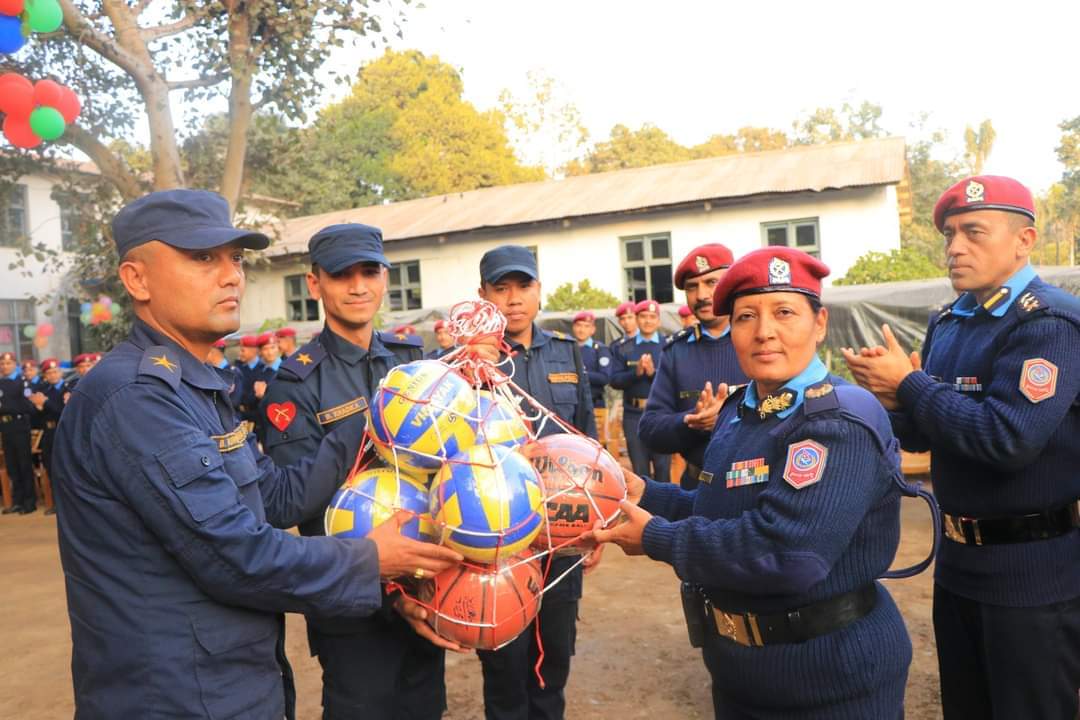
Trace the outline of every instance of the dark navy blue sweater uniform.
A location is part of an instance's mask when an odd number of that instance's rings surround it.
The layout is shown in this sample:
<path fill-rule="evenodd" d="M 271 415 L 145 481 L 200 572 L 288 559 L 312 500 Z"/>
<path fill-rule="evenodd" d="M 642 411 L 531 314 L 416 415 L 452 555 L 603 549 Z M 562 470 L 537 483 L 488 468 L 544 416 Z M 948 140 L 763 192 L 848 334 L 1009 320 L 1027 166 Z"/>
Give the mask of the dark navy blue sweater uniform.
<path fill-rule="evenodd" d="M 446 348 L 437 347 L 425 354 L 423 359 L 440 359 L 457 348 L 454 346 Z"/>
<path fill-rule="evenodd" d="M 900 614 L 888 593 L 877 581 L 892 563 L 899 541 L 899 456 L 885 411 L 870 394 L 832 375 L 818 359 L 773 396 L 788 395 L 789 408 L 777 411 L 762 401 L 760 411 L 753 383 L 738 392 L 723 406 L 706 452 L 703 482 L 695 491 L 649 481 L 640 506 L 657 516 L 646 525 L 642 544 L 648 556 L 671 564 L 679 578 L 700 588 L 713 607 L 732 613 L 781 614 L 860 589 L 874 600 L 870 611 L 842 628 L 801 641 L 746 647 L 714 632 L 706 634 L 703 655 L 712 677 L 716 718 L 900 718 L 912 647 Z"/>
<path fill-rule="evenodd" d="M 51 482 L 52 476 L 52 452 L 56 430 L 60 417 L 65 405 L 64 397 L 69 391 L 63 379 L 54 385 L 42 380 L 37 387 L 37 391 L 42 392 L 46 399 L 40 414 L 42 420 L 43 434 L 41 442 L 42 459 Z"/>
<path fill-rule="evenodd" d="M 901 410 L 890 414 L 897 435 L 907 450 L 931 450 L 934 492 L 946 517 L 946 534 L 936 562 L 935 618 L 946 717 L 990 715 L 973 697 L 994 697 L 993 716 L 1063 717 L 1076 715 L 1080 672 L 1080 533 L 1069 519 L 1080 493 L 1080 300 L 1038 279 L 1033 269 L 1026 266 L 982 306 L 967 293 L 931 320 L 922 352 L 924 370 L 911 373 L 897 389 Z M 992 537 L 999 518 L 1015 518 L 1041 513 L 1062 515 L 1069 529 L 1046 539 Z M 983 667 L 983 691 L 972 696 L 951 682 L 957 675 L 970 676 L 972 667 Z M 1026 615 L 1018 609 L 1030 609 L 1027 618 L 1046 615 L 1040 629 L 1014 633 Z M 962 623 L 956 616 L 975 617 L 980 629 L 953 633 Z M 958 518 L 978 518 L 979 537 L 975 536 L 976 524 Z"/>
<path fill-rule="evenodd" d="M 29 382 L 17 371 L 11 375 L 0 377 L 0 430 L 6 466 L 12 489 L 12 508 L 29 512 L 36 508 L 36 497 L 31 442 L 32 421 L 38 412 L 28 397 L 34 392 Z"/>
<path fill-rule="evenodd" d="M 710 434 L 688 427 L 683 419 L 692 412 L 707 382 L 711 382 L 714 393 L 722 382 L 731 386 L 745 384 L 747 380 L 738 363 L 727 328 L 719 337 L 713 337 L 696 324 L 673 335 L 664 346 L 645 409 L 638 426 L 640 436 L 645 445 L 658 453 L 681 453 L 688 463 L 680 483 L 684 489 L 692 489 L 697 486 Z"/>
<path fill-rule="evenodd" d="M 254 393 L 254 381 L 261 378 L 262 361 L 256 358 L 246 363 L 237 363 L 236 366 L 241 382 L 240 386 L 239 403 L 235 405 L 243 420 L 253 423 L 257 420 L 259 400 Z"/>
<path fill-rule="evenodd" d="M 531 626 L 509 644 L 496 651 L 480 651 L 484 682 L 485 716 L 488 720 L 562 720 L 565 708 L 564 689 L 568 678 L 576 637 L 576 616 L 583 585 L 583 568 L 579 565 L 544 594 L 538 619 L 544 652 L 542 672 L 546 687 L 540 688 L 534 670 L 539 655 L 535 627 Z M 550 333 L 533 324 L 531 345 L 527 348 L 508 340 L 514 351 L 512 381 L 564 421 L 590 437 L 596 438 L 591 392 L 576 340 L 561 333 Z M 558 578 L 568 571 L 579 557 L 555 557 L 548 571 L 548 578 Z M 533 429 L 540 437 L 565 432 L 558 424 L 549 421 L 541 424 L 534 422 Z M 526 415 L 533 415 L 536 411 L 522 405 Z"/>
<path fill-rule="evenodd" d="M 227 400 L 225 383 L 215 370 L 137 318 L 128 339 L 117 346 L 78 384 L 61 416 L 53 452 L 60 554 L 65 576 L 73 645 L 72 670 L 77 718 L 280 718 L 293 712 L 287 700 L 291 675 L 280 644 L 286 612 L 315 612 L 330 616 L 371 614 L 381 603 L 377 549 L 369 540 L 299 537 L 273 528 L 290 526 L 324 507 L 354 460 L 364 427 L 362 415 L 327 439 L 309 459 L 284 469 L 260 453 Z"/>
<path fill-rule="evenodd" d="M 440 717 L 445 706 L 444 652 L 419 636 L 391 607 L 388 599 L 384 611 L 367 618 L 324 618 L 307 615 L 309 646 L 323 668 L 323 705 L 325 718 L 419 719 Z M 326 434 L 355 415 L 361 414 L 378 384 L 394 366 L 421 359 L 422 347 L 418 336 L 375 332 L 366 350 L 326 328 L 283 363 L 265 395 L 259 412 L 268 422 L 272 413 L 286 412 L 277 425 L 267 422 L 264 446 L 276 463 L 290 463 L 312 454 Z M 299 526 L 302 536 L 324 535 L 323 507 Z"/>
<path fill-rule="evenodd" d="M 641 439 L 638 428 L 655 375 L 637 374 L 636 369 L 642 356 L 649 354 L 658 373 L 661 362 L 661 351 L 665 338 L 658 331 L 647 339 L 639 332 L 632 338 L 628 338 L 613 346 L 611 385 L 623 391 L 623 431 L 634 472 L 665 482 L 670 480 L 670 454 L 651 450 Z"/>
<path fill-rule="evenodd" d="M 588 374 L 594 408 L 605 408 L 604 389 L 610 383 L 612 368 L 612 356 L 610 348 L 599 342 L 589 338 L 579 346 L 583 364 Z"/>

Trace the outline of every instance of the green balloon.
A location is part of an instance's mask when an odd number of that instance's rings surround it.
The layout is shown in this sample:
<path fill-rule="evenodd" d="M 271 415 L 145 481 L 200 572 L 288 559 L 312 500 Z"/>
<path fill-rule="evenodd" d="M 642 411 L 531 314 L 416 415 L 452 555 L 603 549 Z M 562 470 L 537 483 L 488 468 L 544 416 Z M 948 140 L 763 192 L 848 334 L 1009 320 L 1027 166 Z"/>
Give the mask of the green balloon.
<path fill-rule="evenodd" d="M 35 0 L 26 3 L 29 28 L 35 32 L 48 33 L 56 31 L 63 24 L 63 12 L 57 0 Z"/>
<path fill-rule="evenodd" d="M 32 131 L 44 140 L 55 140 L 63 134 L 66 126 L 63 117 L 59 111 L 51 107 L 43 107 L 36 108 L 31 114 L 29 120 Z"/>

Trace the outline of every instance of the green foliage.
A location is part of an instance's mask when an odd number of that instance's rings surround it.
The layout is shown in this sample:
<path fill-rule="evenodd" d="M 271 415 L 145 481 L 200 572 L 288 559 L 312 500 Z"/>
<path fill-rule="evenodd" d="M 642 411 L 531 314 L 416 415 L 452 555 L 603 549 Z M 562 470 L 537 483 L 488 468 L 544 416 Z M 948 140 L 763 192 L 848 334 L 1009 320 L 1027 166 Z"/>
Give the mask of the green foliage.
<path fill-rule="evenodd" d="M 566 166 L 565 171 L 567 175 L 578 175 L 677 162 L 693 159 L 691 150 L 674 141 L 667 133 L 653 125 L 646 124 L 636 131 L 620 124 L 613 127 L 608 140 L 597 143 L 584 159 L 573 161 Z"/>
<path fill-rule="evenodd" d="M 619 298 L 601 289 L 592 287 L 588 280 L 581 280 L 575 288 L 571 282 L 564 283 L 556 288 L 554 292 L 548 295 L 543 308 L 552 311 L 560 311 L 613 308 L 619 304 Z"/>
<path fill-rule="evenodd" d="M 248 138 L 248 145 L 242 179 L 243 194 L 259 194 L 276 197 L 280 195 L 282 184 L 288 169 L 283 161 L 297 141 L 297 130 L 288 126 L 282 116 L 266 111 L 253 116 Z M 189 187 L 218 190 L 229 140 L 230 124 L 227 114 L 221 113 L 208 116 L 199 131 L 185 140 L 181 148 L 181 157 Z M 136 151 L 147 152 L 140 148 Z"/>
<path fill-rule="evenodd" d="M 834 281 L 834 285 L 855 285 L 943 277 L 945 272 L 916 248 L 905 247 L 886 253 L 871 251 L 858 258 L 844 277 Z"/>
<path fill-rule="evenodd" d="M 986 160 L 992 151 L 993 145 L 996 138 L 996 133 L 989 118 L 982 122 L 977 131 L 970 126 L 966 127 L 964 137 L 965 147 L 964 158 L 969 174 L 976 175 L 981 174 Z"/>
<path fill-rule="evenodd" d="M 838 110 L 831 108 L 818 108 L 808 115 L 793 124 L 796 144 L 814 144 L 865 139 L 881 137 L 886 134 L 879 122 L 882 114 L 881 106 L 865 100 L 860 106 L 856 107 L 846 103 Z"/>

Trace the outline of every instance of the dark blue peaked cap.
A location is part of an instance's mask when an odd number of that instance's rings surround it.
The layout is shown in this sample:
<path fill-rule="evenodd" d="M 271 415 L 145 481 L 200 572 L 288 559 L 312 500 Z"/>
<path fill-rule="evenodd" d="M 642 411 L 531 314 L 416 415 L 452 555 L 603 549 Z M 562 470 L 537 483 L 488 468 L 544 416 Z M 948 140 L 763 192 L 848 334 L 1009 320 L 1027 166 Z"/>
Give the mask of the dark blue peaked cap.
<path fill-rule="evenodd" d="M 517 245 L 504 245 L 495 248 L 484 254 L 480 263 L 480 273 L 482 282 L 495 283 L 510 272 L 520 272 L 534 279 L 538 279 L 538 270 L 535 257 L 526 247 Z"/>
<path fill-rule="evenodd" d="M 271 242 L 265 234 L 233 227 L 227 201 L 219 194 L 205 190 L 175 189 L 153 192 L 130 203 L 121 209 L 114 218 L 112 224 L 114 241 L 120 258 L 133 248 L 154 240 L 160 241 L 177 248 L 189 250 L 205 250 L 236 242 L 242 247 L 253 249 L 265 249 Z"/>
<path fill-rule="evenodd" d="M 390 263 L 383 253 L 382 231 L 378 228 L 361 224 L 352 223 L 332 225 L 322 229 L 309 240 L 309 250 L 311 261 L 329 273 L 338 272 L 356 263 L 363 262 L 374 262 L 389 267 Z"/>

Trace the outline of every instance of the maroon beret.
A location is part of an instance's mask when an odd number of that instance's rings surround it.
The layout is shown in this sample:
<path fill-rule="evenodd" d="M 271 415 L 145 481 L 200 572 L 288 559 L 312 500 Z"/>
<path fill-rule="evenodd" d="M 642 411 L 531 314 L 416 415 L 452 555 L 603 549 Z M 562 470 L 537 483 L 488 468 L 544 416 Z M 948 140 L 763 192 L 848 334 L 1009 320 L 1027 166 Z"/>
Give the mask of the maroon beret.
<path fill-rule="evenodd" d="M 42 361 L 41 366 L 41 371 L 43 372 L 55 368 L 59 368 L 59 361 L 55 358 L 47 358 Z"/>
<path fill-rule="evenodd" d="M 72 361 L 73 365 L 77 366 L 85 362 L 93 362 L 94 358 L 92 353 L 84 353 L 75 356 Z"/>
<path fill-rule="evenodd" d="M 1014 179 L 1002 176 L 980 175 L 962 180 L 951 187 L 942 194 L 935 206 L 933 215 L 934 223 L 938 230 L 943 232 L 945 219 L 950 215 L 979 210 L 998 210 L 1019 213 L 1035 220 L 1035 207 L 1032 195 L 1028 188 Z"/>
<path fill-rule="evenodd" d="M 15 356 L 13 352 L 8 351 L 6 352 L 0 353 L 0 360 L 10 360 L 14 361 L 16 360 Z"/>
<path fill-rule="evenodd" d="M 445 319 L 439 319 L 434 324 L 433 331 L 438 332 L 444 329 L 449 329 L 449 321 Z"/>
<path fill-rule="evenodd" d="M 729 267 L 735 261 L 731 250 L 722 244 L 714 243 L 700 246 L 692 250 L 678 265 L 674 274 L 674 284 L 676 288 L 682 290 L 686 280 L 712 271 Z"/>
<path fill-rule="evenodd" d="M 679 317 L 684 318 L 689 317 L 693 314 L 691 309 L 686 305 L 682 305 L 678 310 Z"/>
<path fill-rule="evenodd" d="M 267 332 L 259 335 L 256 339 L 256 345 L 260 348 L 270 343 L 275 340 L 275 336 L 273 332 Z"/>
<path fill-rule="evenodd" d="M 573 322 L 583 321 L 594 322 L 595 320 L 595 316 L 592 312 L 588 311 L 581 311 L 573 316 Z"/>
<path fill-rule="evenodd" d="M 245 347 L 251 348 L 258 347 L 258 337 L 254 335 L 245 335 L 240 338 L 240 346 Z"/>
<path fill-rule="evenodd" d="M 21 365 L 25 367 L 26 366 L 36 367 L 37 365 L 36 361 L 31 358 L 27 358 L 22 360 Z"/>
<path fill-rule="evenodd" d="M 629 301 L 621 303 L 616 309 L 615 312 L 615 317 L 622 317 L 623 315 L 635 313 L 635 303 Z"/>
<path fill-rule="evenodd" d="M 416 331 L 414 327 L 410 325 L 405 324 L 394 327 L 391 332 L 396 335 L 415 335 Z"/>
<path fill-rule="evenodd" d="M 212 347 L 222 350 L 226 349 L 226 343 L 225 339 L 220 339 L 213 343 Z"/>
<path fill-rule="evenodd" d="M 296 330 L 290 327 L 282 327 L 275 332 L 275 334 L 278 338 L 289 337 L 296 337 Z"/>
<path fill-rule="evenodd" d="M 730 267 L 715 289 L 713 297 L 713 310 L 716 315 L 730 315 L 735 298 L 741 295 L 775 291 L 797 292 L 820 298 L 821 280 L 829 274 L 829 268 L 819 260 L 800 250 L 782 247 L 769 247 L 752 251 L 741 258 Z"/>
<path fill-rule="evenodd" d="M 639 302 L 634 306 L 634 313 L 650 312 L 659 313 L 659 304 L 653 300 L 646 299 Z"/>

